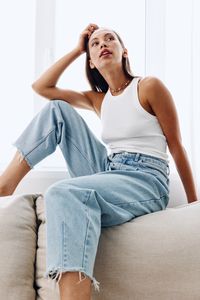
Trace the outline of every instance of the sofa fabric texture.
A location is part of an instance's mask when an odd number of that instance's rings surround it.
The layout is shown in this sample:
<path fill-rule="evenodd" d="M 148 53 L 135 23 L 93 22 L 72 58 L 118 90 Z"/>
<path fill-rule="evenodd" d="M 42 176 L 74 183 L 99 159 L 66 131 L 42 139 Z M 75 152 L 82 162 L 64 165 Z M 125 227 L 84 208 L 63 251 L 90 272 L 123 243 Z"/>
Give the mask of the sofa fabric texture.
<path fill-rule="evenodd" d="M 92 300 L 124 300 L 200 300 L 200 200 L 191 204 L 186 204 L 138 217 L 124 224 L 107 228 L 102 227 L 94 269 L 94 276 L 100 283 L 100 292 L 92 290 Z M 27 194 L 25 195 L 14 195 L 0 198 L 0 299 L 5 300 L 59 300 L 59 289 L 54 280 L 43 278 L 46 270 L 46 251 L 44 198 L 42 194 Z"/>
<path fill-rule="evenodd" d="M 25 300 L 35 300 L 36 290 L 34 286 L 36 246 L 37 246 L 37 231 L 35 207 L 37 195 L 23 195 L 0 197 L 0 300 L 19 300 L 17 299 Z"/>

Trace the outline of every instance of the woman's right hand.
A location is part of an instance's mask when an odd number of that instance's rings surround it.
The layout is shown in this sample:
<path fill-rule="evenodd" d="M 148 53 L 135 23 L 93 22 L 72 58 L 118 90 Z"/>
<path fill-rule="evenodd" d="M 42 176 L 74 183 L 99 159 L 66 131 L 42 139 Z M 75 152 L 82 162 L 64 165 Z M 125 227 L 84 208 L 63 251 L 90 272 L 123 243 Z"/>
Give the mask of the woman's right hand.
<path fill-rule="evenodd" d="M 84 30 L 80 35 L 78 45 L 76 47 L 81 54 L 85 52 L 86 52 L 86 46 L 89 39 L 91 35 L 95 30 L 99 28 L 98 25 L 90 23 Z"/>

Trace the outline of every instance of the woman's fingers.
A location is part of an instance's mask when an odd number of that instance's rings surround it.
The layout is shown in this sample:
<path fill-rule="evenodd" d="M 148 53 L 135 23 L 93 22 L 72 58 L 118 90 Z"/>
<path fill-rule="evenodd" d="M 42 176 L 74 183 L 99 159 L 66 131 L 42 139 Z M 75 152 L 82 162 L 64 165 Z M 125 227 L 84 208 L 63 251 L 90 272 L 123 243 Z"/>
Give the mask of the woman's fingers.
<path fill-rule="evenodd" d="M 82 53 L 86 51 L 86 46 L 89 39 L 91 35 L 95 30 L 99 28 L 98 25 L 91 23 L 82 31 L 82 33 L 80 35 L 79 41 L 77 47 L 80 51 Z"/>
<path fill-rule="evenodd" d="M 100 27 L 97 26 L 99 25 L 93 24 L 89 24 L 86 29 L 87 31 L 88 29 L 88 37 L 90 37 L 93 32 Z"/>

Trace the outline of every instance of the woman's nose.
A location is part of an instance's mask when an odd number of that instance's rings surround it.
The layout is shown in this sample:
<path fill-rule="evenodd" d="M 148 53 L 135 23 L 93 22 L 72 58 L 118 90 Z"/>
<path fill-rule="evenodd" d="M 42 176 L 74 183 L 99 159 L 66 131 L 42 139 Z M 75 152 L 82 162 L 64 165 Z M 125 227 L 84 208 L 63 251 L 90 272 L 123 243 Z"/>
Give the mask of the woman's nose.
<path fill-rule="evenodd" d="M 101 41 L 103 42 L 100 42 L 100 48 L 102 48 L 104 46 L 108 47 L 107 46 L 107 45 L 105 41 Z"/>
<path fill-rule="evenodd" d="M 108 47 L 107 46 L 105 42 L 104 40 L 100 45 L 100 49 L 101 48 L 104 46 Z"/>

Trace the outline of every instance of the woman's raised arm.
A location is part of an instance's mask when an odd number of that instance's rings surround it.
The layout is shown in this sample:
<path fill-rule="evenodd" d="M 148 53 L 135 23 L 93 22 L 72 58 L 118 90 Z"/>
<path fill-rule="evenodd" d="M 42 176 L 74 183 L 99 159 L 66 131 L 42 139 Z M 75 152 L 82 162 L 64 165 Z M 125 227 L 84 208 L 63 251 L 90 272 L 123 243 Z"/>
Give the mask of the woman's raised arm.
<path fill-rule="evenodd" d="M 76 47 L 71 51 L 56 62 L 35 81 L 32 85 L 33 90 L 40 95 L 46 98 L 51 100 L 58 99 L 63 100 L 68 102 L 74 106 L 79 108 L 83 108 L 93 110 L 92 95 L 93 91 L 78 92 L 71 90 L 58 88 L 56 85 L 61 75 L 68 66 L 77 58 L 86 51 L 85 46 L 85 40 L 88 35 L 88 38 L 94 30 L 98 28 L 98 26 L 94 24 L 89 24 L 86 28 L 80 35 L 79 41 Z"/>

